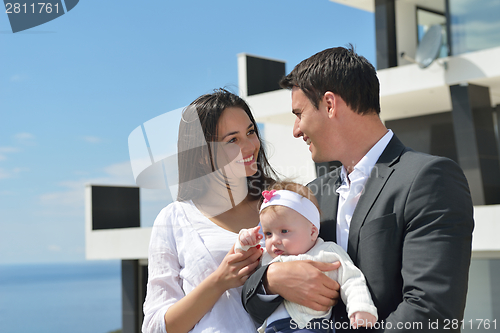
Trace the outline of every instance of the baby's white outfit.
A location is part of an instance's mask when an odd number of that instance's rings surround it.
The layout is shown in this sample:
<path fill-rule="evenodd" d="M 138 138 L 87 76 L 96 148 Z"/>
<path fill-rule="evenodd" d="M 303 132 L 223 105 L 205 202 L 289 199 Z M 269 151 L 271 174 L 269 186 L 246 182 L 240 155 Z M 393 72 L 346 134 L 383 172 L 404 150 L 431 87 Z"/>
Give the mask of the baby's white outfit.
<path fill-rule="evenodd" d="M 264 249 L 261 259 L 261 264 L 266 265 L 273 262 L 284 262 L 300 260 L 311 260 L 332 263 L 340 260 L 341 266 L 336 270 L 325 272 L 326 275 L 339 283 L 341 297 L 344 303 L 349 317 L 356 312 L 367 312 L 373 315 L 378 319 L 377 310 L 373 302 L 363 274 L 354 264 L 346 252 L 340 246 L 333 242 L 324 242 L 319 236 L 314 246 L 306 254 L 292 255 L 281 255 L 273 259 Z M 317 311 L 301 305 L 285 300 L 283 303 L 289 315 L 297 324 L 300 329 L 304 328 L 311 319 L 318 318 L 330 318 L 332 310 L 324 311 Z M 239 241 L 239 236 L 234 249 L 248 250 L 251 246 L 242 246 Z M 267 319 L 259 329 L 259 332 L 263 332 L 267 324 Z"/>

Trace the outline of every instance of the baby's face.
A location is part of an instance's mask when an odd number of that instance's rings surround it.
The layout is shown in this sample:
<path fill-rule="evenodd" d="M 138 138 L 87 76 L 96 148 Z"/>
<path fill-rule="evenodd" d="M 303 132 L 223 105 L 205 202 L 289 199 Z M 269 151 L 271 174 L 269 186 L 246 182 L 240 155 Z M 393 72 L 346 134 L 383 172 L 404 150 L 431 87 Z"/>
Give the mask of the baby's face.
<path fill-rule="evenodd" d="M 274 206 L 265 209 L 260 215 L 260 221 L 265 239 L 266 249 L 269 254 L 274 258 L 280 255 L 296 255 L 305 253 L 314 246 L 318 234 L 317 230 L 309 220 L 294 210 L 290 208 L 282 206 Z"/>

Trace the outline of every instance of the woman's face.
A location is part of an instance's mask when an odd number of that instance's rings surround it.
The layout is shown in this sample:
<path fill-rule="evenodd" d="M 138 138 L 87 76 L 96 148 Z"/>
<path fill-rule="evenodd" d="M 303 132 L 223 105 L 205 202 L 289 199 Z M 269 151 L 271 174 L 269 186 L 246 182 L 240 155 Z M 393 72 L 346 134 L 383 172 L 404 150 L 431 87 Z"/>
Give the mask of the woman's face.
<path fill-rule="evenodd" d="M 238 178 L 252 176 L 257 172 L 257 159 L 260 147 L 260 142 L 257 136 L 254 125 L 244 110 L 237 107 L 229 107 L 222 112 L 217 125 L 217 130 L 218 134 L 217 139 L 217 163 L 218 167 L 226 165 L 224 169 L 228 178 L 236 177 Z"/>

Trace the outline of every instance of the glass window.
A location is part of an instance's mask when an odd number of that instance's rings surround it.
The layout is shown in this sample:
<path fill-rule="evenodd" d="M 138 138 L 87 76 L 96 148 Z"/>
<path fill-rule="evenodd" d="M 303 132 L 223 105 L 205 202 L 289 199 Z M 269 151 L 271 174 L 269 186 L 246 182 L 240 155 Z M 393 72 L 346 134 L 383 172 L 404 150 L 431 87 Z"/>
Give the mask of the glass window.
<path fill-rule="evenodd" d="M 431 26 L 436 25 L 441 25 L 442 29 L 442 35 L 443 37 L 441 49 L 438 57 L 444 57 L 448 56 L 447 40 L 446 31 L 446 18 L 445 14 L 417 7 L 417 24 L 418 42 L 420 42 L 427 31 Z"/>
<path fill-rule="evenodd" d="M 481 0 L 479 5 L 477 0 L 449 0 L 449 7 L 450 13 L 452 54 L 455 55 L 500 46 L 500 1 L 496 0 Z"/>
<path fill-rule="evenodd" d="M 469 280 L 467 297 L 467 301 L 462 328 L 462 332 L 472 332 L 476 333 L 481 332 L 490 332 L 497 331 L 500 326 L 500 303 L 498 300 L 500 290 L 498 282 L 500 278 L 500 259 L 478 259 L 472 258 L 469 273 Z"/>

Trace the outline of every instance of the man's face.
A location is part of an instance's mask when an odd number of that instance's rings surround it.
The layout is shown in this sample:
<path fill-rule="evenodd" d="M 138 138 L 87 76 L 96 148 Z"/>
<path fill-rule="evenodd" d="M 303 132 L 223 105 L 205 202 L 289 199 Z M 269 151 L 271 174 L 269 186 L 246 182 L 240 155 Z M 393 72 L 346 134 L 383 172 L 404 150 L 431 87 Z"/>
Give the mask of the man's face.
<path fill-rule="evenodd" d="M 302 137 L 304 141 L 308 144 L 311 152 L 313 161 L 317 163 L 326 162 L 333 160 L 329 155 L 333 143 L 331 140 L 331 133 L 332 129 L 329 125 L 328 109 L 322 100 L 317 110 L 300 88 L 294 87 L 292 90 L 292 112 L 296 117 L 293 129 L 293 135 L 297 138 Z"/>

